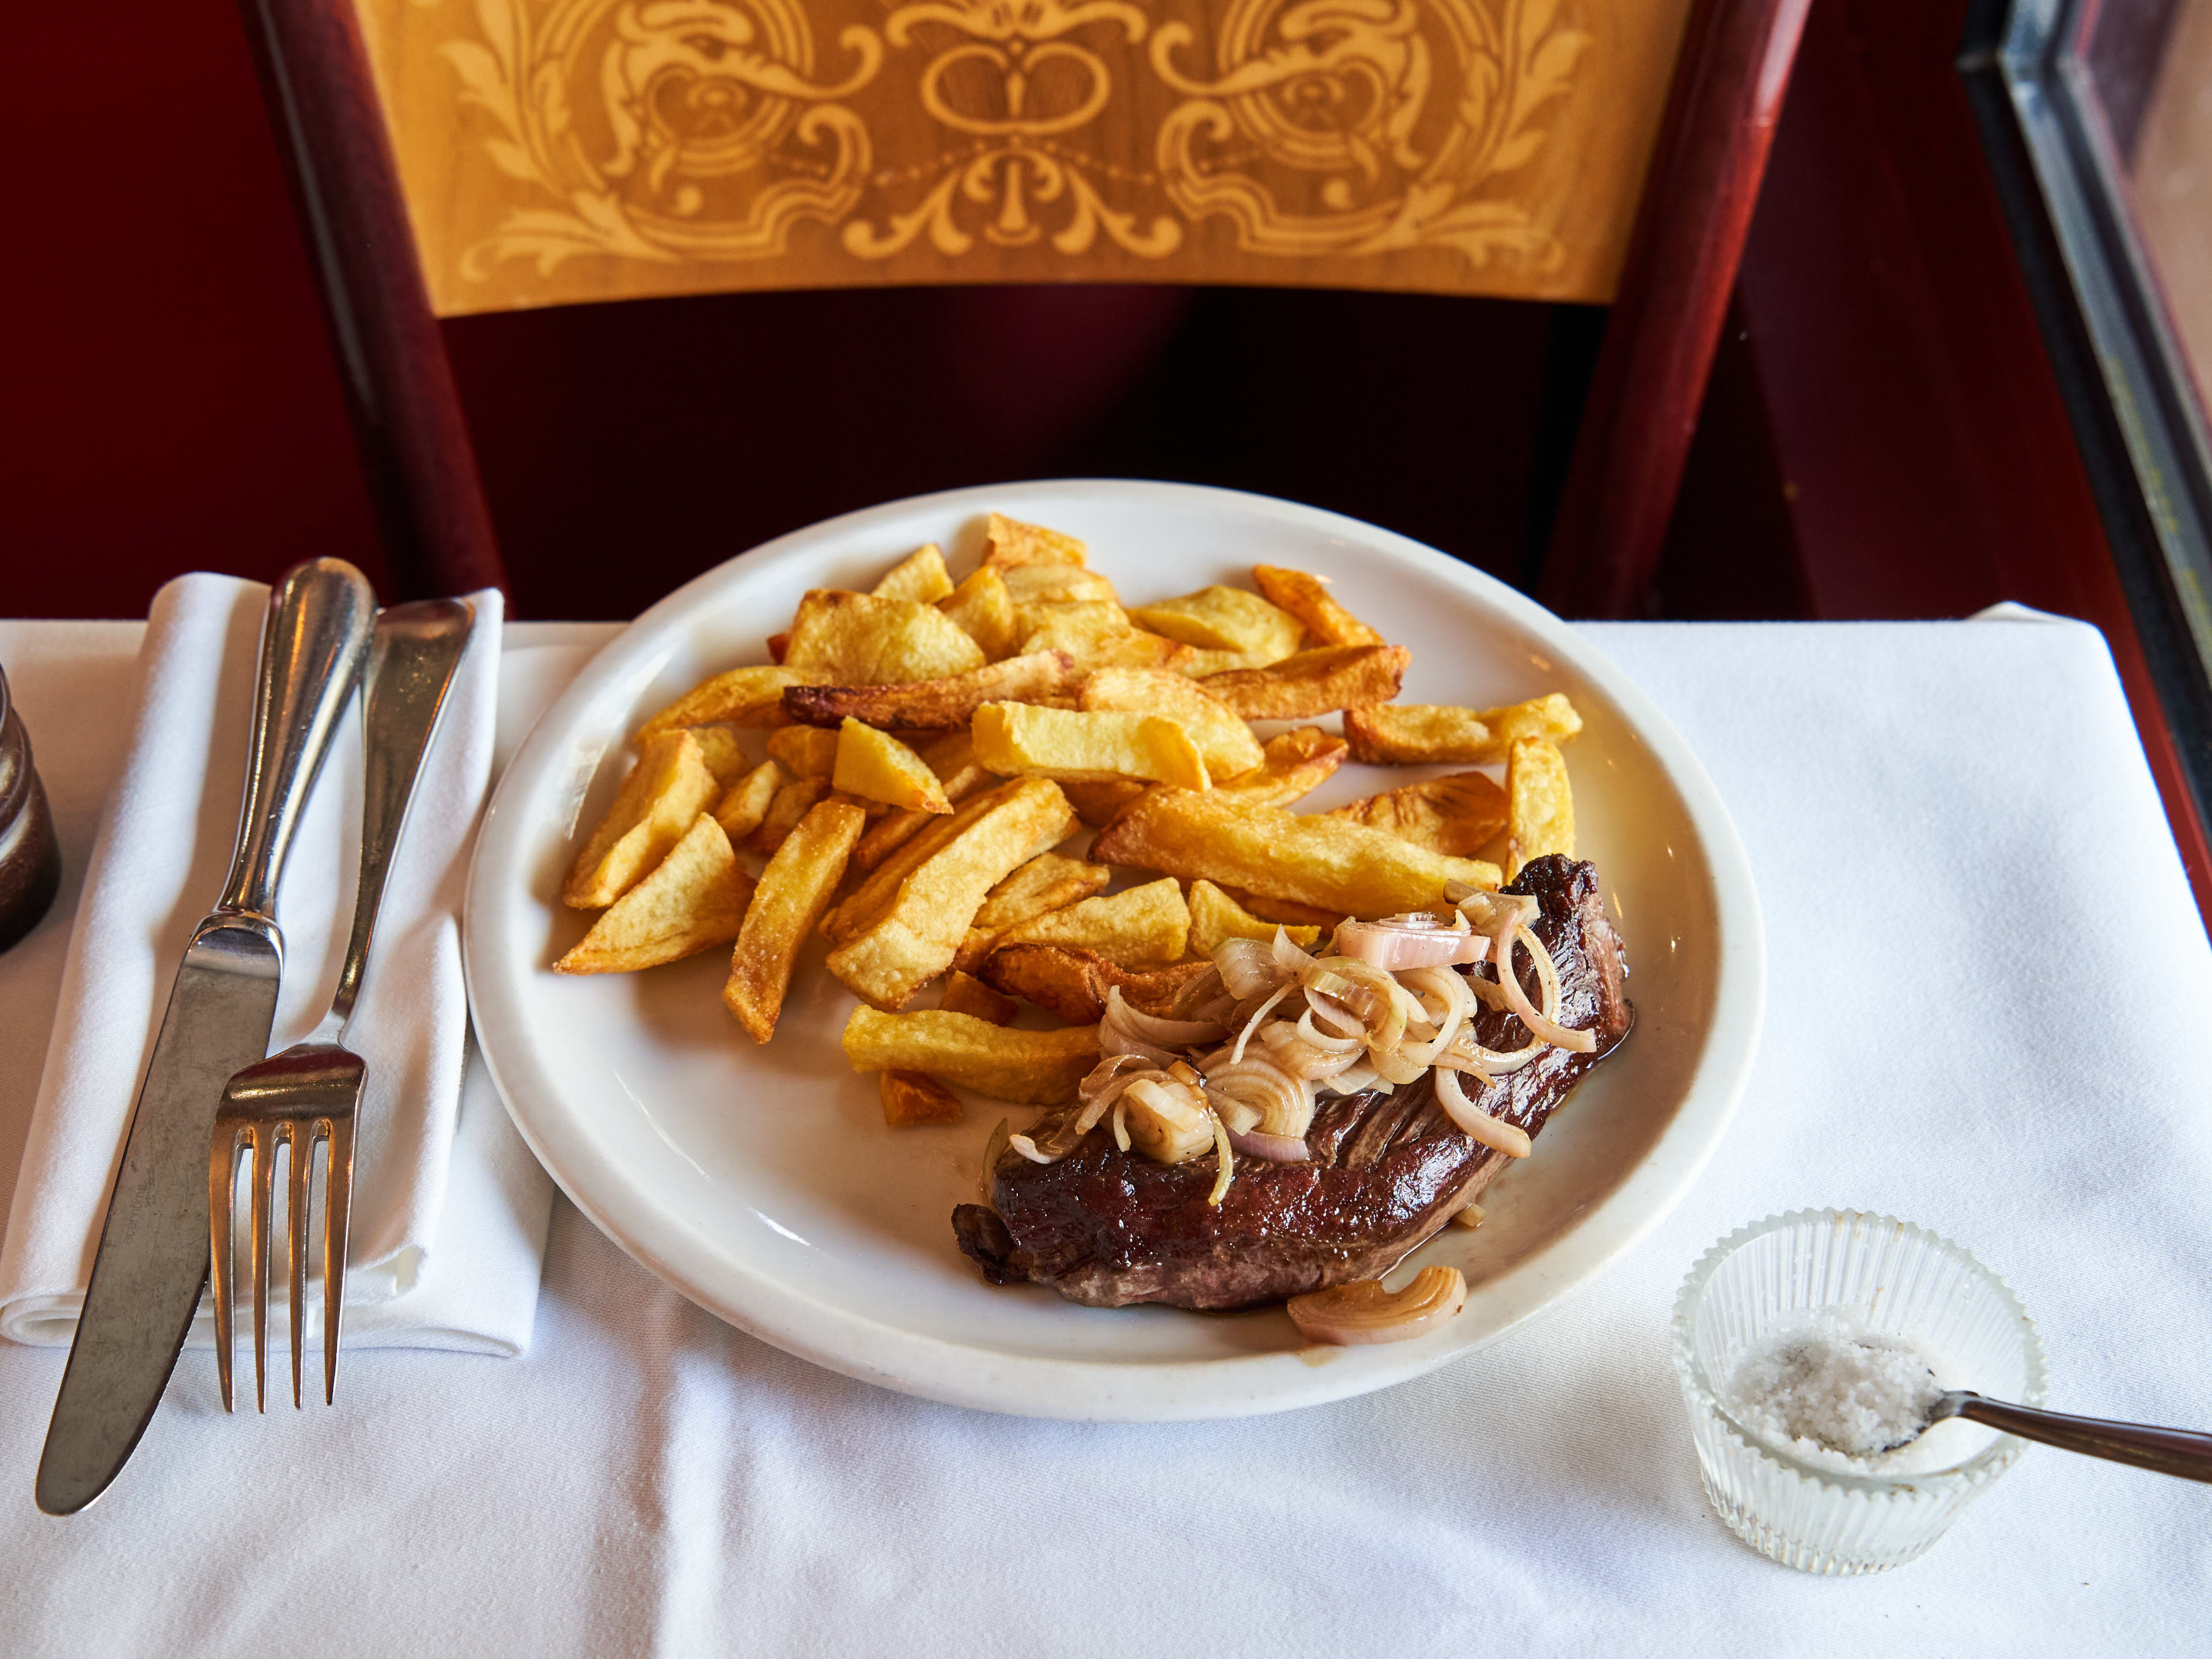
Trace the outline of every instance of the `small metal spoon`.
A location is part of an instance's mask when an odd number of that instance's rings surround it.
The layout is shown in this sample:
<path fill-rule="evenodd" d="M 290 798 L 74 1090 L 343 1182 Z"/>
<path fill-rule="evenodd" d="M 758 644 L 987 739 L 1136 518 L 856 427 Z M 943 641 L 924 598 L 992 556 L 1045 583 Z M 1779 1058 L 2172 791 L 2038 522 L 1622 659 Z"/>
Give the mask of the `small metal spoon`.
<path fill-rule="evenodd" d="M 2212 1434 L 2078 1417 L 1991 1400 L 1969 1390 L 1946 1391 L 1933 1403 L 1923 1428 L 1886 1450 L 1910 1443 L 1935 1424 L 1955 1416 L 2026 1438 L 2065 1449 L 2198 1481 L 2212 1482 Z"/>

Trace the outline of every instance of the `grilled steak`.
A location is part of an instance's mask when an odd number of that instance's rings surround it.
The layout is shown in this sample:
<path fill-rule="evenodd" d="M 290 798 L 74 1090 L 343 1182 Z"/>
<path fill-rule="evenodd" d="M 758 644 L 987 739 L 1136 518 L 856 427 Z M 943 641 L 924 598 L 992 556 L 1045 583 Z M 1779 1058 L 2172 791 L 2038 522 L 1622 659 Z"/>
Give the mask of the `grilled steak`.
<path fill-rule="evenodd" d="M 1464 1135 L 1440 1109 L 1428 1075 L 1389 1094 L 1370 1091 L 1323 1101 L 1306 1135 L 1311 1162 L 1285 1164 L 1242 1158 L 1219 1206 L 1206 1203 L 1218 1172 L 1213 1155 L 1170 1166 L 1117 1148 L 1107 1126 L 1095 1127 L 1066 1158 L 1041 1166 L 1008 1150 L 993 1171 L 993 1206 L 961 1205 L 951 1218 L 959 1244 L 992 1282 L 1045 1284 L 1072 1301 L 1104 1307 L 1152 1301 L 1202 1310 L 1235 1310 L 1385 1273 L 1485 1188 L 1509 1160 Z M 1561 1024 L 1599 1032 L 1599 1052 L 1587 1056 L 1554 1048 L 1502 1079 L 1509 1100 L 1498 1115 L 1534 1135 L 1580 1078 L 1626 1035 L 1632 1019 L 1620 942 L 1604 915 L 1594 866 L 1556 856 L 1533 860 L 1505 891 L 1535 895 L 1543 908 L 1534 928 L 1553 956 L 1561 981 Z M 1482 1009 L 1475 1023 L 1485 1047 L 1516 1048 L 1528 1038 L 1510 1012 Z M 1540 996 L 1533 965 L 1522 975 L 1532 999 Z"/>

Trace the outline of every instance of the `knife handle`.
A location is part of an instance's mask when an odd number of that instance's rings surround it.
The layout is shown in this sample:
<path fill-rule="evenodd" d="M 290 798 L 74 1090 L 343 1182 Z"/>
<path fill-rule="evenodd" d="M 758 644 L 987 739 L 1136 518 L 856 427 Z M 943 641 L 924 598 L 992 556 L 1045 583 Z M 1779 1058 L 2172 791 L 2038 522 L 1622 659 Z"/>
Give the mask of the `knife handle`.
<path fill-rule="evenodd" d="M 361 572 L 343 560 L 320 557 L 288 570 L 272 592 L 262 640 L 244 796 L 234 861 L 218 909 L 273 919 L 273 899 L 301 805 L 323 764 L 337 720 L 362 675 L 376 610 L 374 591 Z"/>

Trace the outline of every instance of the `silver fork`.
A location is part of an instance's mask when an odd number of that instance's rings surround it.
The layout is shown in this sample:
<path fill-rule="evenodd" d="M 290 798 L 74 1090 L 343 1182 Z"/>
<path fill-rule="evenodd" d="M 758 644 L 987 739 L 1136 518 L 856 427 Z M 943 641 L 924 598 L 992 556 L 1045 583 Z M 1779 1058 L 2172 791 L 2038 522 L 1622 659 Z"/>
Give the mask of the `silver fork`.
<path fill-rule="evenodd" d="M 343 1046 L 368 956 L 383 889 L 418 774 L 473 623 L 473 608 L 465 601 L 443 599 L 394 607 L 379 613 L 374 631 L 367 696 L 363 831 L 356 906 L 347 952 L 331 1006 L 308 1039 L 231 1077 L 216 1113 L 209 1163 L 211 1270 L 219 1376 L 225 1410 L 232 1409 L 234 1344 L 232 1207 L 240 1158 L 252 1162 L 252 1259 L 257 1409 L 265 1411 L 266 1325 L 276 1148 L 289 1147 L 288 1254 L 293 1398 L 300 1407 L 310 1179 L 315 1143 L 328 1144 L 324 1206 L 324 1360 L 326 1404 L 334 1401 L 358 1109 L 366 1075 L 365 1061 Z"/>

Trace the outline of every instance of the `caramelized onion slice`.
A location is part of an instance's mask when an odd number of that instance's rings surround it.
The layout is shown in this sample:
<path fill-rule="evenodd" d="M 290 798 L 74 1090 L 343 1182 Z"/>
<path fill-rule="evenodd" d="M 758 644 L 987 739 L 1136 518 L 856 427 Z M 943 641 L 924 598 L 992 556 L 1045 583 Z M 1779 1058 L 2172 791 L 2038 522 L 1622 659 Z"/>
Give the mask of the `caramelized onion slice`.
<path fill-rule="evenodd" d="M 1376 922 L 1346 921 L 1336 929 L 1333 949 L 1337 953 L 1389 971 L 1429 967 L 1477 963 L 1487 958 L 1491 941 L 1481 933 L 1439 928 L 1430 917 L 1391 919 Z"/>
<path fill-rule="evenodd" d="M 1472 1139 L 1510 1158 L 1528 1158 L 1533 1147 L 1529 1136 L 1516 1126 L 1502 1121 L 1471 1102 L 1466 1095 L 1455 1071 L 1440 1067 L 1434 1072 L 1434 1088 L 1438 1103 L 1453 1122 Z"/>
<path fill-rule="evenodd" d="M 1455 1267 L 1432 1266 L 1422 1269 L 1402 1291 L 1389 1292 L 1379 1280 L 1360 1280 L 1289 1298 L 1285 1310 L 1301 1334 L 1310 1341 L 1339 1345 L 1363 1345 L 1409 1340 L 1438 1328 L 1460 1311 L 1468 1293 L 1464 1277 Z"/>

